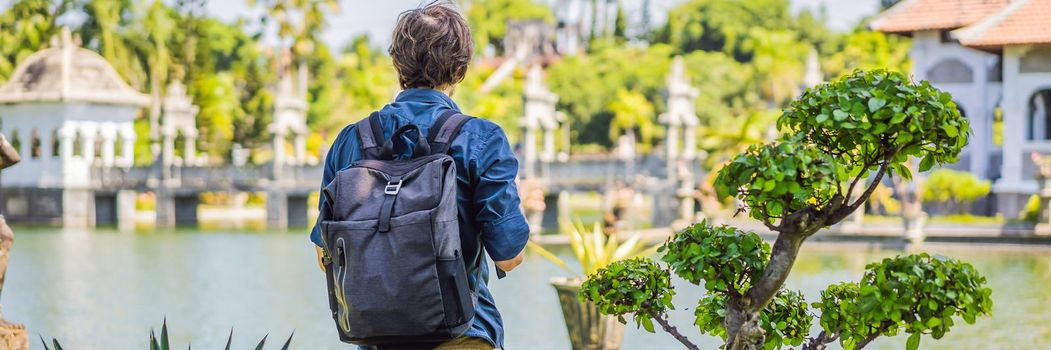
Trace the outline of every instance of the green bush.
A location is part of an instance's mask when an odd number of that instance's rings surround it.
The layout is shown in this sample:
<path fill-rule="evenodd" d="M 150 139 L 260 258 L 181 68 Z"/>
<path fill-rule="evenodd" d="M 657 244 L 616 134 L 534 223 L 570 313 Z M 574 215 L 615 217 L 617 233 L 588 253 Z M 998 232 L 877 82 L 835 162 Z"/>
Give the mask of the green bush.
<path fill-rule="evenodd" d="M 1032 195 L 1028 200 L 1020 216 L 1021 219 L 1026 222 L 1035 223 L 1039 221 L 1040 217 L 1041 203 L 1041 198 L 1037 195 Z"/>
<path fill-rule="evenodd" d="M 721 197 L 732 196 L 744 203 L 750 216 L 778 235 L 772 247 L 756 234 L 725 226 L 715 227 L 703 222 L 680 231 L 658 249 L 667 267 L 646 259 L 616 262 L 590 276 L 584 284 L 580 298 L 594 302 L 603 313 L 619 315 L 633 314 L 636 322 L 653 332 L 653 320 L 689 349 L 699 349 L 666 320 L 674 292 L 668 280 L 671 272 L 708 292 L 698 303 L 695 324 L 702 333 L 723 337 L 726 350 L 780 349 L 787 346 L 818 349 L 837 340 L 846 350 L 861 349 L 879 335 L 910 334 L 907 349 L 916 349 L 923 333 L 940 339 L 951 327 L 955 316 L 970 322 L 991 312 L 991 292 L 971 265 L 924 254 L 888 259 L 869 265 L 861 282 L 831 285 L 812 308 L 820 310 L 821 333 L 807 338 L 813 319 L 802 295 L 782 288 L 806 239 L 821 229 L 840 222 L 868 201 L 885 176 L 913 177 L 907 163 L 914 158 L 922 159 L 918 171 L 926 171 L 937 165 L 955 162 L 971 131 L 967 120 L 959 113 L 949 94 L 939 91 L 926 82 L 914 83 L 904 74 L 877 70 L 869 72 L 859 71 L 808 90 L 789 105 L 777 123 L 786 136 L 773 143 L 752 147 L 721 169 L 714 185 Z"/>
<path fill-rule="evenodd" d="M 925 183 L 923 197 L 925 201 L 942 205 L 943 212 L 963 214 L 968 212 L 972 203 L 988 195 L 991 189 L 991 182 L 980 179 L 972 173 L 947 169 L 939 169 L 930 173 Z"/>

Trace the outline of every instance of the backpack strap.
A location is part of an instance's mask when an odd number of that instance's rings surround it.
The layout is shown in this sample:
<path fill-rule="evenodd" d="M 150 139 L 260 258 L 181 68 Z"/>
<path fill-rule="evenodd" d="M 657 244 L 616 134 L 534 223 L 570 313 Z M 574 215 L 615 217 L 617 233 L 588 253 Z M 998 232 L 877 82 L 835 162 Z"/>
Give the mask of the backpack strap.
<path fill-rule="evenodd" d="M 382 152 L 383 130 L 381 124 L 380 116 L 378 112 L 373 112 L 370 116 L 356 123 L 356 129 L 361 143 L 361 147 L 363 154 L 363 159 L 379 159 Z"/>
<path fill-rule="evenodd" d="M 464 124 L 474 118 L 463 114 L 455 110 L 449 110 L 441 115 L 431 127 L 428 133 L 428 138 L 431 150 L 431 154 L 444 154 L 448 152 L 452 142 L 459 134 Z"/>

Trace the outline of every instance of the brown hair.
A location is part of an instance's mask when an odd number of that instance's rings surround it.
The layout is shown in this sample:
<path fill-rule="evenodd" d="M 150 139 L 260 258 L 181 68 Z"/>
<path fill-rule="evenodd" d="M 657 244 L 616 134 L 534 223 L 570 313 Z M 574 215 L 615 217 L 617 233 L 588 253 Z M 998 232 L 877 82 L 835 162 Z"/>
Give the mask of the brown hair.
<path fill-rule="evenodd" d="M 438 88 L 456 84 L 463 80 L 474 49 L 474 45 L 467 22 L 448 0 L 432 2 L 422 7 L 404 12 L 400 15 L 394 30 L 389 51 L 399 76 L 401 88 Z"/>

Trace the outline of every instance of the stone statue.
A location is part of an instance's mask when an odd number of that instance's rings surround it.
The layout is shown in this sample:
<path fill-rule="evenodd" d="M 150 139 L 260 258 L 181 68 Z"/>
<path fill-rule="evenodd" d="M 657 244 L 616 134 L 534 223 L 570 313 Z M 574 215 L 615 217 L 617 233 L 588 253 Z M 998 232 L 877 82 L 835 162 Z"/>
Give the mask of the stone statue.
<path fill-rule="evenodd" d="M 1037 194 L 1040 200 L 1040 210 L 1037 224 L 1034 229 L 1035 235 L 1051 235 L 1051 204 L 1051 173 L 1051 156 L 1033 152 L 1030 157 L 1037 168 L 1036 177 L 1038 188 Z"/>
<path fill-rule="evenodd" d="M 4 320 L 0 316 L 0 350 L 24 350 L 28 349 L 28 337 L 25 327 L 22 325 L 11 323 Z M 13 232 L 8 226 L 4 217 L 0 214 L 0 293 L 2 293 L 7 267 L 9 256 L 9 252 L 13 244 L 14 238 Z M 15 164 L 20 161 L 19 153 L 8 142 L 1 134 L 0 137 L 0 171 Z M 0 209 L 4 206 L 0 203 Z"/>

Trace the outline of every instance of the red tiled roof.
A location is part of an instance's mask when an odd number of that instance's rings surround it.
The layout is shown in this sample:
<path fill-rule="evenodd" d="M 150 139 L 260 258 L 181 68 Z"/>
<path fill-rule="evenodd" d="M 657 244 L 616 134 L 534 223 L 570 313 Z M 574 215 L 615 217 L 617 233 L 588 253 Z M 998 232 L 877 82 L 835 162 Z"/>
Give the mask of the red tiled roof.
<path fill-rule="evenodd" d="M 1005 8 L 979 22 L 953 33 L 962 45 L 981 48 L 993 48 L 1006 45 L 1051 44 L 1051 0 L 1015 0 Z"/>
<path fill-rule="evenodd" d="M 966 26 L 976 22 L 998 11 L 1008 4 L 1009 0 L 906 0 L 897 4 L 877 17 L 870 25 L 873 30 L 891 33 L 905 33 L 923 30 L 937 30 L 954 29 Z"/>

